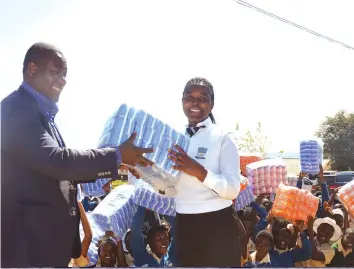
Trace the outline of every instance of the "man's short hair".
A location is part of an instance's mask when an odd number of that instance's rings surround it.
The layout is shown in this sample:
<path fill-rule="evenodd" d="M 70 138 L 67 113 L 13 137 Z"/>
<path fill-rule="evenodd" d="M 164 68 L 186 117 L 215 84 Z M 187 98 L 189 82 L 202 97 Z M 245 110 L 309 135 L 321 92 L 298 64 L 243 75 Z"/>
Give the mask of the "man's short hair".
<path fill-rule="evenodd" d="M 43 42 L 40 42 L 33 44 L 28 50 L 25 56 L 23 64 L 23 73 L 26 73 L 25 72 L 28 67 L 29 63 L 34 62 L 32 63 L 38 64 L 39 62 L 44 60 L 50 56 L 57 54 L 55 53 L 63 54 L 58 48 L 50 44 Z"/>

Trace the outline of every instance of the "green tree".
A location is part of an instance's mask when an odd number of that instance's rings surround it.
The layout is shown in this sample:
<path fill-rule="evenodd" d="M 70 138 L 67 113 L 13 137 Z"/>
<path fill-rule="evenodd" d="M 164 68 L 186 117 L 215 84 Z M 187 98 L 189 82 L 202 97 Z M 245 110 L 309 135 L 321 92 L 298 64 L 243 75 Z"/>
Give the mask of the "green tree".
<path fill-rule="evenodd" d="M 237 137 L 239 149 L 241 152 L 248 153 L 260 153 L 264 159 L 265 158 L 267 157 L 266 146 L 267 137 L 263 133 L 262 126 L 260 122 L 257 123 L 257 128 L 255 133 L 253 133 L 249 130 L 248 129 L 244 135 L 239 135 L 239 137 Z M 238 123 L 237 122 L 235 130 L 239 132 L 240 132 L 240 127 Z"/>
<path fill-rule="evenodd" d="M 343 110 L 341 110 L 332 117 L 326 117 L 325 121 L 321 123 L 319 129 L 316 133 L 317 137 L 321 138 L 324 144 L 324 157 L 330 159 L 331 163 L 331 169 L 341 171 L 354 170 L 354 113 L 347 113 Z"/>

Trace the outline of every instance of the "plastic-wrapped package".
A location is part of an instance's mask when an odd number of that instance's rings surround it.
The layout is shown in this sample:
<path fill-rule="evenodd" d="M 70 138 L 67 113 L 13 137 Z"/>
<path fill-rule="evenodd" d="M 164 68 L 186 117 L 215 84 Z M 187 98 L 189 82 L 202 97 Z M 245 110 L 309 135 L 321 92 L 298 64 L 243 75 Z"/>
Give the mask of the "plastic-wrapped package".
<path fill-rule="evenodd" d="M 322 166 L 323 162 L 323 150 L 324 152 L 323 143 L 321 142 L 319 142 L 319 152 L 318 157 L 319 155 L 318 159 L 319 157 L 319 162 Z"/>
<path fill-rule="evenodd" d="M 280 183 L 287 184 L 287 171 L 286 166 L 282 158 L 276 158 L 274 159 L 268 159 L 252 163 L 246 166 L 247 172 L 247 177 L 249 181 L 252 186 L 253 192 L 256 195 L 274 193 Z"/>
<path fill-rule="evenodd" d="M 354 179 L 346 184 L 340 189 L 338 193 L 338 197 L 341 202 L 354 222 Z"/>
<path fill-rule="evenodd" d="M 104 179 L 98 179 L 95 181 L 81 184 L 82 186 L 82 190 L 84 195 L 87 196 L 99 197 L 105 195 L 105 191 L 103 190 L 103 186 L 108 183 L 111 179 L 107 178 L 102 178 Z"/>
<path fill-rule="evenodd" d="M 252 186 L 249 184 L 248 184 L 245 189 L 241 191 L 236 199 L 235 204 L 235 210 L 238 211 L 248 206 L 254 201 L 255 201 L 255 197 L 252 190 Z"/>
<path fill-rule="evenodd" d="M 247 171 L 246 166 L 251 163 L 257 162 L 262 160 L 263 159 L 259 156 L 255 156 L 251 155 L 247 156 L 245 155 L 241 155 L 240 158 L 240 168 L 242 172 L 242 174 L 246 176 Z"/>
<path fill-rule="evenodd" d="M 170 197 L 174 197 L 175 195 L 175 184 L 177 184 L 177 182 L 173 176 L 171 174 L 167 173 L 161 168 L 156 165 L 146 167 L 138 166 L 134 167 L 138 170 L 141 176 L 141 179 L 150 185 L 153 186 L 156 191 L 160 190 L 164 191 L 166 196 Z"/>
<path fill-rule="evenodd" d="M 178 171 L 172 169 L 173 161 L 168 158 L 168 148 L 172 148 L 175 143 L 187 152 L 189 147 L 189 137 L 176 131 L 168 125 L 144 111 L 136 109 L 123 103 L 119 108 L 106 123 L 102 134 L 99 140 L 98 148 L 109 147 L 116 147 L 128 139 L 135 130 L 137 136 L 134 144 L 141 147 L 154 148 L 154 152 L 146 155 L 146 157 L 155 163 L 154 167 L 138 167 L 139 172 L 143 175 L 143 179 L 161 189 L 173 188 L 178 182 L 177 177 Z M 83 184 L 83 188 L 86 195 L 97 196 L 105 195 L 102 187 L 111 179 L 99 179 L 94 182 Z"/>
<path fill-rule="evenodd" d="M 301 171 L 305 173 L 312 174 L 318 174 L 319 172 L 319 165 L 322 161 L 321 162 L 320 158 L 323 158 L 323 154 L 321 150 L 320 144 L 315 140 L 305 140 L 300 142 L 300 157 Z"/>
<path fill-rule="evenodd" d="M 319 200 L 318 198 L 311 194 L 311 192 L 282 184 L 280 184 L 277 189 L 275 198 L 272 209 L 272 212 L 275 217 L 286 220 L 292 222 L 300 220 L 307 222 L 309 216 L 315 217 L 316 213 L 317 213 Z"/>
<path fill-rule="evenodd" d="M 109 193 L 97 206 L 92 213 L 92 217 L 95 221 L 99 228 L 105 231 L 112 229 L 114 233 L 121 237 L 122 237 L 127 230 L 131 227 L 133 217 L 137 210 L 137 206 L 133 201 L 133 196 L 135 192 L 135 185 L 121 185 L 116 188 Z"/>
<path fill-rule="evenodd" d="M 91 228 L 92 234 L 92 240 L 89 247 L 87 255 L 89 259 L 91 264 L 96 264 L 98 260 L 98 247 L 97 245 L 99 240 L 105 235 L 105 231 L 101 229 L 99 225 L 98 226 L 95 220 L 92 216 L 92 213 L 86 211 L 86 215 Z M 79 227 L 81 242 L 84 238 L 84 233 L 81 221 L 80 223 L 80 227 Z"/>
<path fill-rule="evenodd" d="M 152 189 L 149 189 L 142 186 L 137 185 L 136 190 L 133 196 L 133 199 L 134 203 L 138 205 L 146 208 L 157 213 L 162 215 L 175 216 L 176 213 L 175 208 L 175 202 L 174 198 L 167 197 L 160 194 L 156 192 Z"/>

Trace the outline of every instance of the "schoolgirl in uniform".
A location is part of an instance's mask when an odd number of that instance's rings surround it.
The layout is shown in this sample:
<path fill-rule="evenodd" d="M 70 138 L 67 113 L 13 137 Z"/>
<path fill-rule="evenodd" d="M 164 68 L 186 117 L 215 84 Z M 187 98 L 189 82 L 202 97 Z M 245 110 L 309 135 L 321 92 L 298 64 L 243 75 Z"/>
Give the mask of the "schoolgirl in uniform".
<path fill-rule="evenodd" d="M 176 231 L 177 265 L 184 267 L 240 267 L 240 232 L 238 226 L 239 219 L 232 206 L 232 202 L 237 196 L 240 190 L 240 173 L 239 156 L 236 142 L 232 133 L 226 132 L 216 124 L 212 112 L 214 104 L 214 93 L 212 84 L 204 78 L 194 78 L 187 83 L 184 89 L 182 101 L 183 110 L 188 120 L 186 132 L 190 137 L 190 146 L 187 153 L 177 146 L 170 150 L 169 158 L 175 162 L 174 169 L 181 171 L 178 185 L 176 187 Z"/>

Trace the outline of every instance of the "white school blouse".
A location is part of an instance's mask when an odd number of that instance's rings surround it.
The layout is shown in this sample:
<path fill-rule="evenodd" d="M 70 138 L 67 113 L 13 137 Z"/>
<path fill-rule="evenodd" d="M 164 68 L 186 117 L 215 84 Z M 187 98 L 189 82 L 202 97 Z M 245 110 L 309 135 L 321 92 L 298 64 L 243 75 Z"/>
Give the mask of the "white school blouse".
<path fill-rule="evenodd" d="M 241 180 L 240 169 L 240 162 L 236 140 L 232 132 L 226 132 L 219 126 L 212 123 L 209 117 L 206 120 L 198 124 L 197 127 L 205 125 L 205 128 L 201 128 L 191 137 L 190 144 L 187 154 L 201 164 L 207 169 L 207 176 L 202 184 L 197 178 L 182 172 L 178 176 L 179 181 L 176 187 L 176 194 L 175 198 L 176 208 L 176 212 L 182 214 L 196 214 L 217 211 L 223 209 L 232 205 L 232 201 L 237 197 L 240 191 L 240 184 Z"/>

